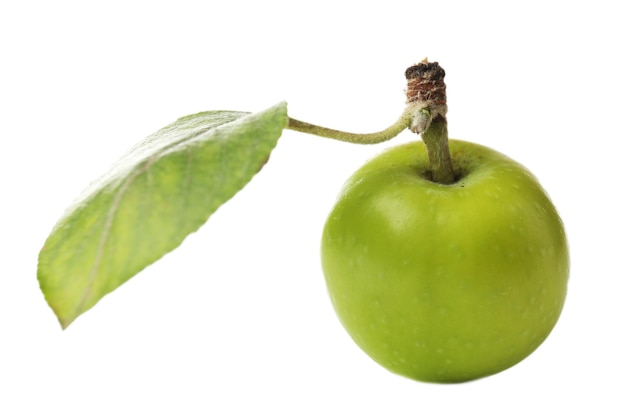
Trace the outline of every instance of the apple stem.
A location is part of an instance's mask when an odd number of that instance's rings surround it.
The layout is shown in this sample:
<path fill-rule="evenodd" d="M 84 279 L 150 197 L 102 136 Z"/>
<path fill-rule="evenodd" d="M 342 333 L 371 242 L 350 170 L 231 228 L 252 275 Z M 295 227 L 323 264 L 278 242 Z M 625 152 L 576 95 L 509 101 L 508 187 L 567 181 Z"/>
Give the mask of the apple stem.
<path fill-rule="evenodd" d="M 431 167 L 432 177 L 432 181 L 441 184 L 451 184 L 455 182 L 455 177 L 449 150 L 448 140 L 447 121 L 444 116 L 438 116 L 430 122 L 429 127 L 421 133 L 421 137 L 426 147 Z"/>
<path fill-rule="evenodd" d="M 375 144 L 390 140 L 409 127 L 411 120 L 407 112 L 394 123 L 383 131 L 372 133 L 353 133 L 341 131 L 312 124 L 291 118 L 289 118 L 287 128 L 292 130 L 351 143 L 362 144 Z"/>
<path fill-rule="evenodd" d="M 450 184 L 455 181 L 455 177 L 448 144 L 446 91 L 446 87 L 444 82 L 445 72 L 436 62 L 429 62 L 425 59 L 421 62 L 408 68 L 405 73 L 408 85 L 406 92 L 407 98 L 407 106 L 403 114 L 396 122 L 386 129 L 379 132 L 362 134 L 346 132 L 315 125 L 291 118 L 288 119 L 287 129 L 356 144 L 375 144 L 390 140 L 407 128 L 416 133 L 420 134 L 427 150 L 431 167 L 432 181 L 441 184 Z"/>
<path fill-rule="evenodd" d="M 433 181 L 440 184 L 450 184 L 455 181 L 455 177 L 448 144 L 446 91 L 446 87 L 444 82 L 445 72 L 436 62 L 423 61 L 408 68 L 405 73 L 408 86 L 406 91 L 407 99 L 407 106 L 404 117 L 411 118 L 410 130 L 421 135 L 427 150 L 430 163 Z"/>

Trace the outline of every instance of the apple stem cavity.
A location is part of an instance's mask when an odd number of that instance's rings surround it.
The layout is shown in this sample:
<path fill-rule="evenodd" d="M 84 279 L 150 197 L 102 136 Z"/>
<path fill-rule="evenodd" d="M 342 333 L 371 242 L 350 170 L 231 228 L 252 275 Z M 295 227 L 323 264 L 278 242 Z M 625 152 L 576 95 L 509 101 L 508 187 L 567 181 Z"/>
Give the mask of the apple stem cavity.
<path fill-rule="evenodd" d="M 426 147 L 431 167 L 432 181 L 441 184 L 451 184 L 455 181 L 455 177 L 448 144 L 446 87 L 444 82 L 445 72 L 437 62 L 429 62 L 425 59 L 421 62 L 408 68 L 405 73 L 407 81 L 407 106 L 404 117 L 411 118 L 409 129 L 415 133 L 419 133 Z"/>

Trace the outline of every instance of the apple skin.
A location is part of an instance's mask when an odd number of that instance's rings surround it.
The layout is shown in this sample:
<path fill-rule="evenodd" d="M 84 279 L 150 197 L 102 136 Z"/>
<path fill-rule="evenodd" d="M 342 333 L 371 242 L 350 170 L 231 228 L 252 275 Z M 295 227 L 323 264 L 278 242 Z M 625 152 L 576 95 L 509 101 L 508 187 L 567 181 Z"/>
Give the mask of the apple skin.
<path fill-rule="evenodd" d="M 451 140 L 449 144 L 457 181 L 450 185 L 440 185 L 429 180 L 429 163 L 424 144 L 418 141 L 389 149 L 363 166 L 346 183 L 324 227 L 321 250 L 322 265 L 329 294 L 338 317 L 355 342 L 372 358 L 390 371 L 416 380 L 441 383 L 469 381 L 505 370 L 528 356 L 544 341 L 557 322 L 565 300 L 569 271 L 568 247 L 562 222 L 554 206 L 534 176 L 520 164 L 493 150 L 473 143 Z"/>

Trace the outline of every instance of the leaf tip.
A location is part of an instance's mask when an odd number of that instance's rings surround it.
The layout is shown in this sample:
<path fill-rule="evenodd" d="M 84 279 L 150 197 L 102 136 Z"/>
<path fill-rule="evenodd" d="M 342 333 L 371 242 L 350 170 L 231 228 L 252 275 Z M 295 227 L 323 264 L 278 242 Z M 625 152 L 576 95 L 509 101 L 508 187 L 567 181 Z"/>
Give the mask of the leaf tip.
<path fill-rule="evenodd" d="M 64 315 L 61 310 L 55 302 L 50 289 L 50 285 L 47 280 L 49 280 L 47 272 L 42 265 L 42 258 L 45 245 L 40 252 L 37 270 L 37 281 L 38 281 L 40 290 L 49 308 L 51 309 L 60 325 L 62 330 L 64 330 L 74 321 L 76 317 L 70 318 Z"/>
<path fill-rule="evenodd" d="M 64 331 L 68 328 L 71 323 L 72 325 L 73 320 L 64 320 L 59 318 L 59 321 L 62 331 Z"/>

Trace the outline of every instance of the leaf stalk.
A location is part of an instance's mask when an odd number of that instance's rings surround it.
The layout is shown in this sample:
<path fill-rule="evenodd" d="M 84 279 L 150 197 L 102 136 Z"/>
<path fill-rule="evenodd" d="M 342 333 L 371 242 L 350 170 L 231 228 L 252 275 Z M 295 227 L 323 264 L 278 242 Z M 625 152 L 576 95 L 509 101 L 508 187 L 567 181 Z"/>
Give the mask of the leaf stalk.
<path fill-rule="evenodd" d="M 341 141 L 359 144 L 375 144 L 390 140 L 409 127 L 411 120 L 406 111 L 396 122 L 386 129 L 379 132 L 369 133 L 351 133 L 324 127 L 305 122 L 291 118 L 288 119 L 287 129 Z"/>

